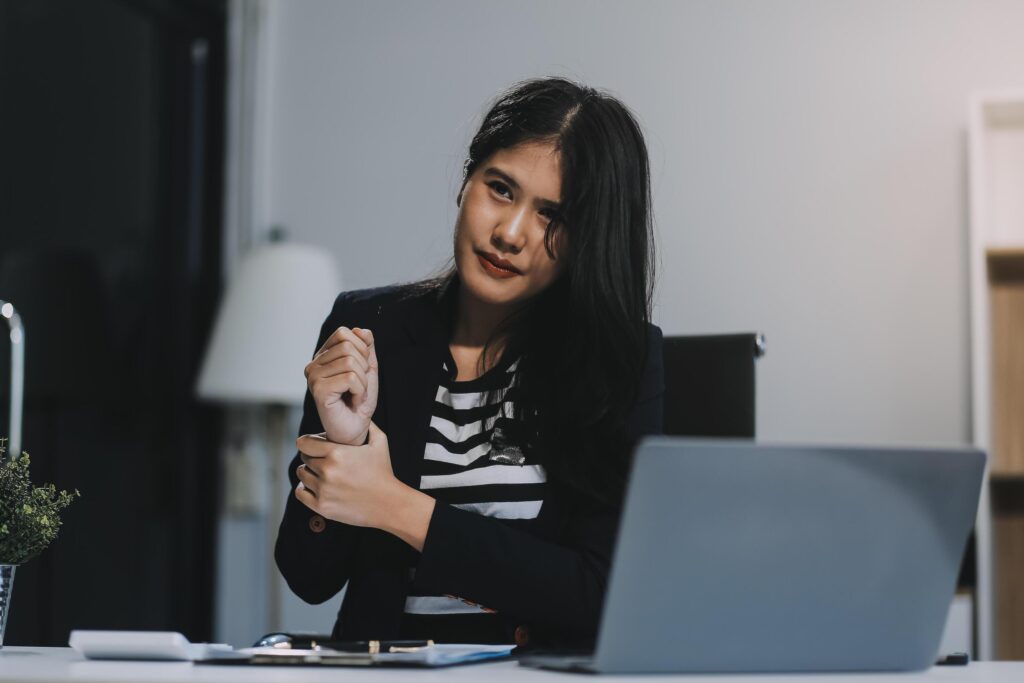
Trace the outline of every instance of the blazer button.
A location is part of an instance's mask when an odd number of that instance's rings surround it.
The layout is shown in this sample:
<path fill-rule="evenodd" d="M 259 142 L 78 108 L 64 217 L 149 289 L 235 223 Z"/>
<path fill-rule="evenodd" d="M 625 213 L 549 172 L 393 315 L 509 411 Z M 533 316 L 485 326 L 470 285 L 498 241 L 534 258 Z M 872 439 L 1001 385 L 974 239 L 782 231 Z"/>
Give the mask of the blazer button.
<path fill-rule="evenodd" d="M 516 646 L 526 646 L 529 642 L 530 638 L 529 629 L 524 626 L 517 626 L 514 633 L 514 638 Z"/>
<path fill-rule="evenodd" d="M 322 516 L 318 515 L 313 515 L 309 520 L 309 528 L 315 533 L 320 533 L 326 528 L 326 524 L 325 520 Z"/>

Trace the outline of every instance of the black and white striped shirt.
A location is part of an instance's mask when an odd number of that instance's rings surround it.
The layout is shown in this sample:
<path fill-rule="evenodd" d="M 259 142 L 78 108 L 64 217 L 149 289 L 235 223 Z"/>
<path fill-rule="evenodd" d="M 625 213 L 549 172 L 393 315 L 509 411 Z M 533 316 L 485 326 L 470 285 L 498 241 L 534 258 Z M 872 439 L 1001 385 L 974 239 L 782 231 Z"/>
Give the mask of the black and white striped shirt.
<path fill-rule="evenodd" d="M 475 380 L 458 382 L 446 364 L 435 397 L 425 450 L 420 489 L 434 497 L 438 502 L 501 520 L 511 526 L 524 526 L 537 517 L 543 504 L 546 476 L 542 465 L 527 463 L 521 448 L 520 423 L 512 417 L 515 398 L 514 374 L 517 362 L 503 362 Z M 451 633 L 453 626 L 471 626 L 476 630 L 482 622 L 495 621 L 492 609 L 463 600 L 457 596 L 419 595 L 414 589 L 407 598 L 405 606 L 406 622 L 416 622 L 417 630 Z"/>

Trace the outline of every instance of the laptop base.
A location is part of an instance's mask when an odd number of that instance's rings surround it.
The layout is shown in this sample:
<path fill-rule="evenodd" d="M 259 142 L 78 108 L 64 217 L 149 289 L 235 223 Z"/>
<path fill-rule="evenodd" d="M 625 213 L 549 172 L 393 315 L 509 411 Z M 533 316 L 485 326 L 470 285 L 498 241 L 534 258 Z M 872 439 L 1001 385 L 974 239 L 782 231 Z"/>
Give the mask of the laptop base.
<path fill-rule="evenodd" d="M 547 654 L 528 654 L 519 657 L 518 661 L 521 666 L 532 668 L 575 673 L 595 674 L 599 672 L 594 667 L 595 660 L 593 656 L 577 654 L 571 655 Z"/>

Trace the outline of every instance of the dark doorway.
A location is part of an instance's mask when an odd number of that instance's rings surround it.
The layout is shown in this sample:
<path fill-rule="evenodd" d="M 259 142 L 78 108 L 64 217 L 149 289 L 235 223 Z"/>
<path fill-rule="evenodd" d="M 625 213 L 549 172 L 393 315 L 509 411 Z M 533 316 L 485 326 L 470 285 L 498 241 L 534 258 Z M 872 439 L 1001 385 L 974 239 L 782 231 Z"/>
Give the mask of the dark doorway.
<path fill-rule="evenodd" d="M 73 628 L 179 630 L 195 641 L 211 639 L 217 447 L 220 429 L 219 412 L 196 403 L 193 387 L 220 289 L 226 1 L 118 0 L 0 0 L 0 298 L 12 302 L 22 315 L 26 333 L 23 449 L 32 455 L 33 480 L 81 490 L 81 497 L 65 512 L 65 524 L 55 545 L 17 571 L 5 644 L 62 646 Z M 0 342 L 0 435 L 7 433 L 9 349 L 5 334 Z"/>

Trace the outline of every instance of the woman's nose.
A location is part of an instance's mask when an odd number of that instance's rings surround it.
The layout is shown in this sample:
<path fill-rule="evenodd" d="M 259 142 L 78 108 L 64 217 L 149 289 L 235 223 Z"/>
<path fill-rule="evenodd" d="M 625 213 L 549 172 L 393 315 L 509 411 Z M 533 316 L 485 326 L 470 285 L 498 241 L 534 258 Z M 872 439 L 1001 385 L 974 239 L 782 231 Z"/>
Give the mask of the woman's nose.
<path fill-rule="evenodd" d="M 526 241 L 526 231 L 528 216 L 528 209 L 525 207 L 512 210 L 496 225 L 492 233 L 492 244 L 500 249 L 514 253 L 518 253 L 524 248 Z"/>

